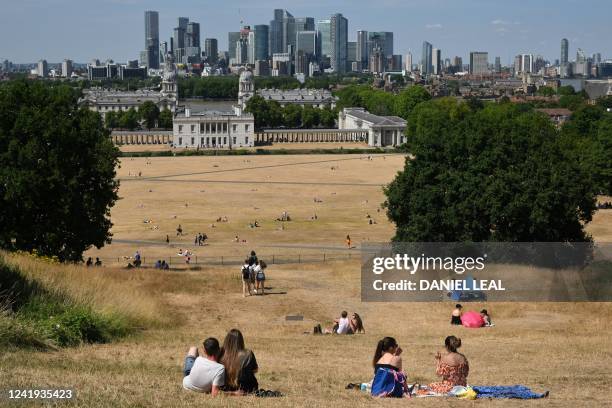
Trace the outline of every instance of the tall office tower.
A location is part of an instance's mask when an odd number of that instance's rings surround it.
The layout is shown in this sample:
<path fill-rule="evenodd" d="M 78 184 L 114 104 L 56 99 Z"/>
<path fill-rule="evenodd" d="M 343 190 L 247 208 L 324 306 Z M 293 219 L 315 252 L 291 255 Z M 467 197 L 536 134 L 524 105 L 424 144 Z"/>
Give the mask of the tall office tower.
<path fill-rule="evenodd" d="M 168 47 L 168 42 L 166 41 L 164 41 L 160 43 L 159 50 L 159 57 L 160 63 L 164 63 L 169 50 Z"/>
<path fill-rule="evenodd" d="M 159 15 L 157 11 L 145 11 L 145 63 L 148 68 L 159 69 Z"/>
<path fill-rule="evenodd" d="M 488 52 L 470 52 L 470 62 L 469 73 L 472 75 L 484 75 L 489 73 L 488 64 Z"/>
<path fill-rule="evenodd" d="M 188 22 L 185 35 L 185 55 L 189 63 L 199 63 L 201 60 L 200 30 L 200 23 L 193 22 Z"/>
<path fill-rule="evenodd" d="M 241 38 L 236 42 L 235 51 L 236 56 L 235 59 L 235 64 L 240 65 L 249 63 L 248 58 L 249 58 L 248 45 L 248 38 Z"/>
<path fill-rule="evenodd" d="M 357 42 L 353 42 L 349 41 L 348 43 L 347 41 L 347 62 L 349 65 L 353 62 L 357 61 Z"/>
<path fill-rule="evenodd" d="M 435 75 L 441 75 L 442 65 L 441 50 L 433 47 L 432 52 L 432 73 Z"/>
<path fill-rule="evenodd" d="M 393 32 L 386 32 L 368 32 L 368 40 L 369 44 L 368 47 L 370 51 L 376 48 L 380 48 L 385 55 L 389 56 L 393 55 L 394 50 L 393 41 Z"/>
<path fill-rule="evenodd" d="M 269 40 L 268 44 L 269 54 L 279 53 L 283 52 L 283 23 L 282 25 L 284 10 L 280 9 L 274 9 L 274 19 L 270 21 L 269 30 Z"/>
<path fill-rule="evenodd" d="M 284 53 L 288 52 L 289 48 L 295 45 L 295 19 L 292 14 L 287 11 L 288 10 L 283 10 L 282 21 L 282 52 Z"/>
<path fill-rule="evenodd" d="M 314 31 L 315 29 L 315 22 L 314 18 L 310 17 L 300 17 L 294 19 L 295 23 L 295 29 L 296 33 L 302 31 Z"/>
<path fill-rule="evenodd" d="M 218 42 L 216 38 L 208 38 L 206 39 L 205 40 L 205 53 L 207 60 L 208 64 L 216 64 L 218 60 Z"/>
<path fill-rule="evenodd" d="M 463 65 L 462 58 L 458 56 L 455 56 L 453 59 L 452 64 L 454 71 L 457 72 L 463 71 Z"/>
<path fill-rule="evenodd" d="M 62 77 L 68 78 L 72 75 L 73 69 L 73 67 L 72 60 L 68 59 L 64 59 L 61 66 L 61 73 Z"/>
<path fill-rule="evenodd" d="M 361 31 L 357 31 L 357 41 L 356 60 L 360 65 L 363 70 L 367 67 L 369 58 L 368 37 L 368 32 L 363 30 L 359 30 Z"/>
<path fill-rule="evenodd" d="M 406 55 L 405 63 L 405 67 L 406 71 L 410 72 L 412 71 L 413 61 L 413 57 L 410 51 Z"/>
<path fill-rule="evenodd" d="M 187 17 L 178 17 L 177 22 L 178 20 L 178 27 L 180 27 L 186 30 L 189 22 L 189 18 Z"/>
<path fill-rule="evenodd" d="M 593 63 L 598 64 L 600 64 L 602 61 L 601 53 L 594 53 L 593 56 Z"/>
<path fill-rule="evenodd" d="M 331 20 L 318 20 L 317 25 L 316 31 L 317 29 L 320 40 L 321 48 L 321 55 L 324 56 L 331 57 L 332 48 L 331 43 Z"/>
<path fill-rule="evenodd" d="M 568 57 L 569 53 L 569 41 L 565 38 L 561 40 L 561 53 L 560 62 L 561 66 L 568 63 L 569 61 Z"/>
<path fill-rule="evenodd" d="M 426 76 L 431 74 L 433 70 L 432 63 L 432 55 L 433 45 L 428 42 L 424 40 L 422 48 L 421 67 L 421 74 Z"/>
<path fill-rule="evenodd" d="M 229 60 L 231 61 L 236 59 L 236 45 L 237 43 L 240 39 L 240 32 L 229 32 L 228 35 L 228 46 Z"/>
<path fill-rule="evenodd" d="M 384 53 L 381 48 L 376 48 L 370 51 L 370 56 L 369 67 L 369 71 L 375 74 L 383 73 L 385 70 L 385 60 Z"/>
<path fill-rule="evenodd" d="M 38 77 L 47 77 L 48 75 L 48 65 L 46 60 L 45 59 L 41 59 L 38 63 L 37 73 Z"/>
<path fill-rule="evenodd" d="M 501 73 L 501 59 L 498 55 L 496 58 L 495 56 L 495 66 L 494 64 L 495 73 Z"/>
<path fill-rule="evenodd" d="M 263 60 L 268 60 L 270 55 L 269 48 L 269 25 L 255 25 L 253 31 L 254 42 L 253 47 L 253 57 L 254 61 Z"/>
<path fill-rule="evenodd" d="M 338 73 L 342 73 L 346 72 L 347 65 L 348 39 L 348 20 L 340 13 L 336 13 L 331 16 L 330 21 L 331 59 L 331 67 L 334 72 Z"/>
<path fill-rule="evenodd" d="M 308 66 L 309 62 L 314 61 L 318 59 L 320 53 L 317 35 L 317 31 L 301 31 L 296 33 L 296 53 L 302 53 L 304 60 L 305 66 Z M 308 73 L 306 71 L 297 71 L 296 67 L 296 72 Z"/>

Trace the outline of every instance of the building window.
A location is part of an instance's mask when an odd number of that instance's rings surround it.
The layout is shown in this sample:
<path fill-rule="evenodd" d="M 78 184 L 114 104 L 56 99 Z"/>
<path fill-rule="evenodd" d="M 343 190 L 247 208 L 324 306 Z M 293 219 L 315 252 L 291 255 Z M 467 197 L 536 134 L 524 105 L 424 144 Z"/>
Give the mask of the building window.
<path fill-rule="evenodd" d="M 178 132 L 181 133 L 182 133 L 183 127 L 183 125 L 179 125 L 178 128 Z"/>
<path fill-rule="evenodd" d="M 210 143 L 210 137 L 206 137 L 206 145 L 209 145 Z"/>
<path fill-rule="evenodd" d="M 245 132 L 249 132 L 249 126 L 247 123 L 245 126 Z"/>
<path fill-rule="evenodd" d="M 224 137 L 223 140 L 223 144 L 226 145 L 227 143 L 227 137 Z"/>
<path fill-rule="evenodd" d="M 200 133 L 204 133 L 205 129 L 205 127 L 204 123 L 201 123 L 200 126 Z"/>
<path fill-rule="evenodd" d="M 234 124 L 232 126 L 232 131 L 235 132 L 237 131 L 237 126 L 238 125 Z"/>
<path fill-rule="evenodd" d="M 181 145 L 182 145 L 182 137 L 179 137 L 178 140 L 178 144 Z"/>
<path fill-rule="evenodd" d="M 191 137 L 191 145 L 194 145 L 195 143 L 195 138 L 193 137 Z"/>
<path fill-rule="evenodd" d="M 236 142 L 236 138 L 235 135 L 232 139 L 232 144 L 234 144 L 235 146 Z"/>
<path fill-rule="evenodd" d="M 191 133 L 195 133 L 195 125 L 191 125 Z"/>
<path fill-rule="evenodd" d="M 204 137 L 201 137 L 200 140 L 200 145 L 204 145 Z"/>
<path fill-rule="evenodd" d="M 216 134 L 216 123 L 211 123 L 211 132 L 212 134 Z"/>
<path fill-rule="evenodd" d="M 223 133 L 227 133 L 227 124 L 225 121 L 222 126 L 222 129 Z"/>
<path fill-rule="evenodd" d="M 249 142 L 249 138 L 247 137 L 249 136 L 245 137 L 245 144 L 248 144 Z"/>

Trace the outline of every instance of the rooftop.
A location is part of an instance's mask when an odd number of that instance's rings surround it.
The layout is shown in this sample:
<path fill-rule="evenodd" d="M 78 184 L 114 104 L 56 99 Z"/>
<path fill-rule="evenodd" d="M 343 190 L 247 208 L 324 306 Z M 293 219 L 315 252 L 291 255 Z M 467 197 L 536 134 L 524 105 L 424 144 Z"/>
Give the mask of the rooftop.
<path fill-rule="evenodd" d="M 407 122 L 403 119 L 399 117 L 395 116 L 380 116 L 369 113 L 365 109 L 361 108 L 345 108 L 344 113 L 373 124 L 379 126 L 406 126 Z"/>

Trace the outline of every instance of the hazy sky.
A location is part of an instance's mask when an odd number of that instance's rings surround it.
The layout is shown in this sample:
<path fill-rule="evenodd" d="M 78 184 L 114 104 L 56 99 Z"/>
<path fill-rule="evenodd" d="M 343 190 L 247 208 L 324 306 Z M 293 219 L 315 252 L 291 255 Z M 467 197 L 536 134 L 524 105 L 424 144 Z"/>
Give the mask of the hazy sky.
<path fill-rule="evenodd" d="M 570 42 L 570 59 L 574 58 L 579 46 L 589 55 L 601 51 L 603 58 L 612 58 L 612 1 L 608 0 L 315 0 L 178 0 L 0 0 L 0 60 L 7 58 L 14 62 L 34 62 L 42 58 L 54 63 L 68 57 L 78 62 L 87 62 L 94 58 L 104 59 L 111 58 L 120 62 L 137 58 L 144 47 L 144 10 L 157 10 L 160 14 L 160 41 L 169 39 L 178 15 L 200 23 L 202 44 L 207 37 L 218 38 L 221 51 L 227 49 L 227 31 L 239 31 L 241 16 L 245 24 L 268 24 L 275 8 L 286 8 L 296 17 L 311 16 L 317 19 L 327 18 L 331 13 L 340 12 L 349 19 L 349 40 L 355 40 L 357 30 L 394 31 L 395 54 L 404 54 L 412 50 L 414 64 L 419 61 L 422 41 L 426 40 L 442 50 L 443 58 L 461 56 L 466 60 L 470 51 L 488 51 L 491 61 L 498 55 L 506 65 L 519 53 L 541 54 L 553 61 L 560 56 L 560 38 L 567 37 Z"/>

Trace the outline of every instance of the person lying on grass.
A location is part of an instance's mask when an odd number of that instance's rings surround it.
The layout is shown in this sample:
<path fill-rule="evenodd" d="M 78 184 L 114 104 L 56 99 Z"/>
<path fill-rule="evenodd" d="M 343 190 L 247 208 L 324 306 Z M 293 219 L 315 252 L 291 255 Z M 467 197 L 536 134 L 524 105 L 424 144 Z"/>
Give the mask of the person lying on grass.
<path fill-rule="evenodd" d="M 220 349 L 218 340 L 214 338 L 208 338 L 203 342 L 204 356 L 199 356 L 197 347 L 193 346 L 189 349 L 188 353 L 185 359 L 183 374 L 184 374 L 183 383 L 183 388 L 196 392 L 209 393 L 214 397 L 219 393 L 220 389 L 225 383 L 225 369 L 223 365 L 218 363 L 220 353 Z"/>

